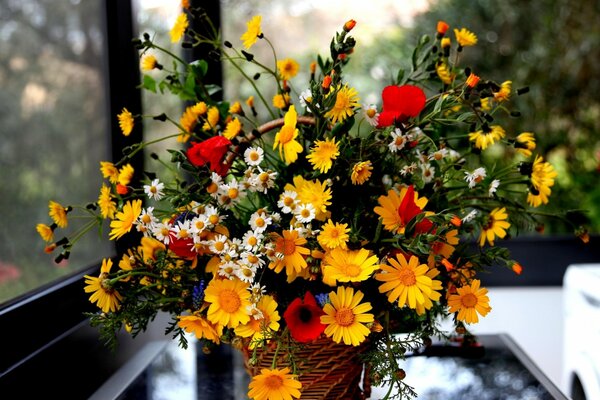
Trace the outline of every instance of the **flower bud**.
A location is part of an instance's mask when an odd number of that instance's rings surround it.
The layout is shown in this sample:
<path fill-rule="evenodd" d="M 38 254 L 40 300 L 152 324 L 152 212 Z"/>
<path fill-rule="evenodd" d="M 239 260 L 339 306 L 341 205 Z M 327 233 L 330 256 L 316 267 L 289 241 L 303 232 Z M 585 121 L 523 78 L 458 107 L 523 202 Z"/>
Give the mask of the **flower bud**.
<path fill-rule="evenodd" d="M 345 23 L 343 27 L 344 31 L 349 32 L 356 26 L 356 21 L 352 19 L 350 19 Z"/>
<path fill-rule="evenodd" d="M 437 33 L 439 37 L 443 37 L 449 28 L 449 25 L 444 21 L 440 20 L 437 24 Z"/>
<path fill-rule="evenodd" d="M 478 83 L 480 79 L 481 78 L 473 73 L 471 73 L 468 77 L 466 81 L 466 85 L 471 88 L 474 88 Z"/>

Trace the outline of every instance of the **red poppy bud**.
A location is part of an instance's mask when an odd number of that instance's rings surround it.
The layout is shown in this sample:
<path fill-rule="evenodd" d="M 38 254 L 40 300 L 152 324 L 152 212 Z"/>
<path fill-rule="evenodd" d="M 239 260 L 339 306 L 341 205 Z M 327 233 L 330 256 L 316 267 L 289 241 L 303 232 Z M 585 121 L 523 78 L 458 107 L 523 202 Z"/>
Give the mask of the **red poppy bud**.
<path fill-rule="evenodd" d="M 422 89 L 413 85 L 408 85 L 398 86 L 392 85 L 384 88 L 382 92 L 383 109 L 379 117 L 379 128 L 390 126 L 397 122 L 404 122 L 410 118 L 418 116 L 425 106 L 426 100 L 426 96 Z"/>
<path fill-rule="evenodd" d="M 310 63 L 310 73 L 313 74 L 317 71 L 316 70 L 317 63 L 313 61 L 313 62 Z"/>
<path fill-rule="evenodd" d="M 126 195 L 129 191 L 128 187 L 126 186 L 121 184 L 117 184 L 116 187 L 116 192 L 120 195 Z"/>
<path fill-rule="evenodd" d="M 480 79 L 480 77 L 472 73 L 468 76 L 468 77 L 466 81 L 466 85 L 471 88 L 474 88 L 478 83 Z"/>
<path fill-rule="evenodd" d="M 439 20 L 437 24 L 437 33 L 441 36 L 445 35 L 445 34 L 449 28 L 449 25 L 444 21 Z"/>
<path fill-rule="evenodd" d="M 523 267 L 518 263 L 514 263 L 512 266 L 512 269 L 515 274 L 520 275 L 521 275 L 522 271 L 523 271 Z"/>
<path fill-rule="evenodd" d="M 349 32 L 355 27 L 357 22 L 355 20 L 351 19 L 345 23 L 343 29 L 345 30 L 343 31 Z"/>
<path fill-rule="evenodd" d="M 193 165 L 198 167 L 207 164 L 208 162 L 210 170 L 222 176 L 226 174 L 230 166 L 222 163 L 223 159 L 232 143 L 229 140 L 222 136 L 216 136 L 199 143 L 195 143 L 187 151 L 187 157 Z"/>
<path fill-rule="evenodd" d="M 325 76 L 323 80 L 322 85 L 321 85 L 324 90 L 329 90 L 332 80 L 331 76 L 327 75 L 328 76 Z"/>

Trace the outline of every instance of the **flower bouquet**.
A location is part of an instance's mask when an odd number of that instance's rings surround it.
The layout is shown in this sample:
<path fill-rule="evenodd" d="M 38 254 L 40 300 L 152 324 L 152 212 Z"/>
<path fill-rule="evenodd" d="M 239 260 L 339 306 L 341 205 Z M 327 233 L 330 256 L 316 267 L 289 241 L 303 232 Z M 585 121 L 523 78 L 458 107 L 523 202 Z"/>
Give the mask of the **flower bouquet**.
<path fill-rule="evenodd" d="M 309 82 L 294 82 L 300 65 L 292 59 L 259 60 L 250 52 L 254 46 L 271 46 L 258 15 L 247 23 L 248 29 L 236 43 L 222 40 L 202 10 L 186 10 L 180 15 L 170 34 L 173 42 L 183 41 L 183 46 L 209 45 L 223 62 L 231 63 L 257 91 L 251 98 L 217 101 L 211 96 L 216 88 L 205 81 L 208 65 L 205 59 L 188 63 L 156 45 L 147 34 L 137 42 L 143 72 L 155 71 L 144 76 L 143 88 L 188 101 L 182 116 L 140 116 L 125 109 L 117 116 L 124 136 L 144 117 L 166 126 L 163 140 L 173 142 L 167 153 L 152 156 L 169 167 L 164 173 L 134 171 L 129 162 L 132 154 L 153 144 L 145 141 L 129 149 L 119 162 L 102 162 L 100 169 L 105 180 L 97 200 L 83 212 L 99 225 L 109 219 L 108 239 L 119 241 L 126 236 L 134 244 L 115 260 L 103 259 L 99 276 L 85 276 L 85 291 L 100 310 L 89 317 L 110 344 L 122 328 L 136 336 L 161 311 L 173 316 L 167 331 L 185 347 L 190 333 L 203 342 L 206 351 L 225 342 L 243 351 L 252 374 L 248 395 L 255 399 L 299 398 L 311 389 L 304 377 L 333 369 L 326 361 L 341 363 L 341 355 L 352 359 L 372 382 L 389 386 L 387 398 L 415 395 L 401 368 L 401 357 L 437 336 L 448 337 L 438 326 L 442 318 L 450 318 L 467 344 L 467 326 L 490 313 L 491 305 L 477 273 L 493 265 L 521 273 L 521 268 L 500 241 L 540 226 L 536 208 L 547 204 L 557 172 L 541 155 L 534 155 L 536 144 L 534 133 L 506 131 L 502 121 L 511 116 L 511 100 L 526 90 L 514 90 L 511 81 L 495 83 L 460 65 L 461 53 L 478 42 L 475 34 L 462 27 L 450 38 L 448 24 L 440 20 L 432 37 L 424 35 L 415 47 L 410 69 L 400 71 L 381 94 L 381 104 L 361 104 L 357 90 L 345 79 L 344 68 L 354 56 L 355 40 L 350 34 L 357 22 L 350 19 L 332 39 L 328 57 L 318 57 L 309 67 Z M 38 224 L 38 231 L 48 243 L 47 250 L 62 249 L 58 259 L 68 256 L 74 241 L 66 238 L 54 242 L 55 229 L 64 227 L 77 208 L 50 202 L 52 225 Z M 259 67 L 277 93 L 270 102 L 241 66 L 247 62 Z M 327 348 L 323 371 L 305 361 L 314 353 Z M 189 18 L 200 19 L 210 34 L 200 34 L 189 27 Z M 349 398 L 363 395 L 338 392 L 308 397 Z M 259 113 L 254 102 L 261 102 L 266 111 Z"/>

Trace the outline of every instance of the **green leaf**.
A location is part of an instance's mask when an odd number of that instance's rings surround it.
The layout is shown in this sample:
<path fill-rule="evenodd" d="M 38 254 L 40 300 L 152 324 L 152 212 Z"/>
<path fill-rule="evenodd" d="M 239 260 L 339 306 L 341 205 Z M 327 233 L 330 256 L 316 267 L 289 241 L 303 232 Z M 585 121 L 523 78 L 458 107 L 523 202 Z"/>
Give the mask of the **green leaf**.
<path fill-rule="evenodd" d="M 190 65 L 195 75 L 200 79 L 204 78 L 205 77 L 208 70 L 208 63 L 204 60 L 199 60 L 192 62 Z"/>
<path fill-rule="evenodd" d="M 155 79 L 148 75 L 143 75 L 142 87 L 147 90 L 152 91 L 150 92 L 156 93 L 156 83 Z"/>
<path fill-rule="evenodd" d="M 404 84 L 403 80 L 405 75 L 405 71 L 404 69 L 400 69 L 398 72 L 396 79 L 396 83 L 397 85 L 401 85 Z"/>
<path fill-rule="evenodd" d="M 214 94 L 219 92 L 223 89 L 220 86 L 212 84 L 207 84 L 209 85 L 205 85 L 205 87 L 207 91 L 210 96 L 214 95 Z"/>

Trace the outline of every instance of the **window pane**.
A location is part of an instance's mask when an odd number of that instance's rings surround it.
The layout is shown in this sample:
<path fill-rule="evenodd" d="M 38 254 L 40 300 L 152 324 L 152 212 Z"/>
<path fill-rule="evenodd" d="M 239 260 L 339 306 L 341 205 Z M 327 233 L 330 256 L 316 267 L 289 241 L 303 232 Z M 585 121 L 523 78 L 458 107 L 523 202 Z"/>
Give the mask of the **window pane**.
<path fill-rule="evenodd" d="M 91 264 L 110 254 L 110 245 L 105 241 L 101 242 L 97 234 L 88 235 L 78 243 L 74 252 L 69 259 L 57 264 L 53 261 L 58 252 L 52 255 L 44 254 L 44 244 L 35 229 L 37 223 L 51 223 L 48 213 L 48 201 L 52 199 L 65 206 L 85 203 L 97 198 L 102 179 L 99 169 L 99 162 L 107 158 L 108 136 L 105 106 L 105 77 L 103 71 L 103 44 L 104 28 L 102 24 L 103 4 L 102 0 L 70 1 L 43 0 L 32 1 L 4 0 L 0 5 L 0 221 L 0 304 Z M 67 234 L 71 237 L 81 222 L 72 218 L 66 230 L 57 231 L 55 241 Z"/>

